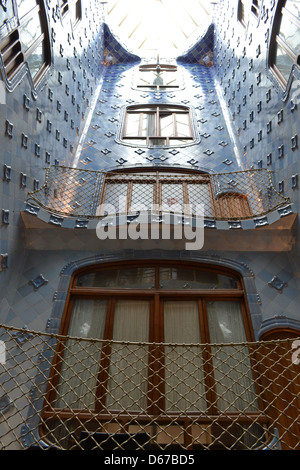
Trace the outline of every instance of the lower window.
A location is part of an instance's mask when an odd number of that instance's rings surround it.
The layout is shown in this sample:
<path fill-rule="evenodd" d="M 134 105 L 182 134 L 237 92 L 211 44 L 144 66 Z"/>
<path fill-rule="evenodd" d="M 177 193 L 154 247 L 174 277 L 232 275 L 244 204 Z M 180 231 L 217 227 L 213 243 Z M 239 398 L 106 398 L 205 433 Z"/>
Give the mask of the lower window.
<path fill-rule="evenodd" d="M 51 379 L 43 413 L 49 424 L 57 420 L 71 419 L 76 413 L 76 418 L 93 425 L 92 429 L 113 430 L 112 423 L 120 418 L 136 425 L 152 426 L 155 419 L 163 420 L 164 424 L 177 428 L 181 419 L 192 427 L 208 423 L 210 416 L 251 415 L 259 412 L 259 405 L 250 356 L 246 342 L 251 340 L 252 336 L 241 281 L 236 274 L 190 265 L 155 263 L 145 265 L 113 266 L 80 273 L 74 277 L 70 291 L 70 299 L 66 309 L 61 332 L 67 338 L 58 344 L 51 373 Z"/>

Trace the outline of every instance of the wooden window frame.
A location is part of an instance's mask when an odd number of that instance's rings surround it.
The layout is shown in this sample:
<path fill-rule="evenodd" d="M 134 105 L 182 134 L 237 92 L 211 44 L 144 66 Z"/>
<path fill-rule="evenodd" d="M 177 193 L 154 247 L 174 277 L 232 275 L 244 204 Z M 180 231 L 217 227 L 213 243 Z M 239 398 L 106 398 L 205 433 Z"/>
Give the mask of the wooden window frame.
<path fill-rule="evenodd" d="M 35 87 L 39 84 L 41 80 L 50 66 L 51 59 L 50 48 L 50 42 L 49 33 L 44 3 L 42 0 L 38 0 L 37 4 L 28 11 L 20 18 L 18 27 L 11 32 L 8 36 L 1 40 L 0 47 L 7 79 L 11 82 L 24 64 L 40 45 L 40 44 L 44 42 L 44 62 L 36 74 L 32 79 Z M 42 32 L 25 52 L 23 49 L 22 44 L 22 26 L 24 23 L 34 16 L 39 16 Z"/>
<path fill-rule="evenodd" d="M 144 184 L 148 184 L 153 186 L 153 195 L 152 202 L 154 210 L 162 208 L 162 191 L 163 185 L 173 184 L 177 184 L 178 188 L 182 188 L 182 201 L 176 201 L 177 207 L 183 205 L 185 214 L 192 214 L 193 208 L 190 204 L 190 195 L 188 185 L 207 185 L 209 196 L 209 202 L 211 206 L 212 217 L 225 220 L 245 219 L 253 217 L 253 211 L 247 195 L 242 194 L 234 191 L 229 191 L 218 195 L 214 193 L 213 186 L 211 182 L 210 175 L 193 171 L 181 173 L 177 170 L 168 169 L 164 170 L 149 169 L 143 171 L 135 169 L 133 170 L 121 170 L 107 173 L 104 177 L 100 198 L 100 206 L 104 207 L 105 204 L 111 204 L 110 200 L 106 198 L 108 185 L 127 184 L 126 197 L 126 207 L 123 208 L 128 212 L 131 207 L 139 203 L 139 200 L 134 200 L 132 188 L 135 183 Z M 172 211 L 172 204 L 170 204 L 170 211 Z M 198 176 L 198 178 L 193 178 L 193 176 Z M 153 208 L 149 207 L 149 210 Z"/>
<path fill-rule="evenodd" d="M 294 65 L 300 68 L 300 45 L 299 47 L 297 56 L 283 40 L 280 36 L 280 28 L 283 16 L 286 15 L 300 30 L 300 20 L 293 15 L 286 7 L 286 0 L 282 0 L 278 2 L 277 10 L 275 16 L 271 40 L 270 44 L 269 61 L 269 66 L 282 88 L 285 89 L 288 81 L 283 75 L 275 63 L 276 59 L 276 45 L 280 46 L 290 58 L 293 61 Z"/>
<path fill-rule="evenodd" d="M 76 14 L 75 19 L 71 18 L 72 27 L 75 28 L 81 20 L 82 18 L 82 4 L 81 0 L 61 0 L 60 4 L 61 12 L 61 16 L 63 20 L 67 17 L 68 14 L 72 15 L 71 14 L 71 9 L 70 7 L 75 4 L 76 8 L 75 12 Z"/>
<path fill-rule="evenodd" d="M 179 89 L 179 73 L 177 65 L 165 64 L 143 64 L 138 67 L 137 81 L 136 88 L 140 90 L 154 90 L 158 91 L 166 89 L 171 91 L 172 89 L 177 90 Z M 163 84 L 162 85 L 158 84 L 142 84 L 142 76 L 143 72 L 151 72 L 156 73 L 158 65 L 160 68 L 160 72 L 166 72 L 173 73 L 177 80 L 177 84 L 173 85 Z"/>
<path fill-rule="evenodd" d="M 158 421 L 167 422 L 177 417 L 180 422 L 180 414 L 168 411 L 166 416 L 162 411 L 164 408 L 163 349 L 150 347 L 152 342 L 163 343 L 164 339 L 162 306 L 165 300 L 197 300 L 201 339 L 201 343 L 210 341 L 206 304 L 208 300 L 221 301 L 235 301 L 240 303 L 247 342 L 254 342 L 254 337 L 243 279 L 234 271 L 221 267 L 195 263 L 162 261 L 154 261 L 109 263 L 94 267 L 86 267 L 76 272 L 71 280 L 60 330 L 60 335 L 67 335 L 74 299 L 108 299 L 108 305 L 104 340 L 110 340 L 113 326 L 113 305 L 116 299 L 149 299 L 151 304 L 149 337 L 148 388 L 147 394 L 148 398 L 147 414 L 137 413 L 131 411 L 126 419 L 126 414 L 122 413 L 122 419 L 130 421 L 135 414 L 138 422 L 148 422 L 149 414 Z M 106 410 L 105 403 L 105 393 L 108 375 L 110 343 L 103 345 L 102 354 L 99 364 L 99 380 L 95 397 L 95 407 L 89 411 L 77 409 L 60 409 L 54 407 L 57 386 L 64 344 L 64 340 L 59 340 L 50 375 L 46 396 L 42 413 L 43 420 L 70 419 L 76 412 L 76 418 L 84 422 L 95 419 L 103 423 L 111 421 L 113 414 L 118 418 L 119 410 Z M 160 267 L 169 267 L 207 271 L 229 276 L 235 279 L 237 287 L 228 289 L 200 289 L 180 290 L 160 289 L 158 274 Z M 77 285 L 78 277 L 92 272 L 103 271 L 110 269 L 120 269 L 123 267 L 128 268 L 155 267 L 155 288 L 148 289 L 82 287 Z M 237 413 L 226 412 L 225 415 L 216 408 L 216 395 L 212 359 L 209 347 L 203 353 L 205 375 L 204 382 L 206 389 L 207 411 L 202 415 L 197 412 L 189 412 L 184 414 L 184 422 L 188 425 L 189 419 L 201 423 L 210 422 L 210 417 L 217 416 L 228 425 Z M 256 412 L 250 413 L 244 412 L 241 421 L 247 423 L 254 419 L 261 424 L 265 423 L 265 419 L 262 414 Z M 257 390 L 257 398 L 261 410 L 263 405 L 260 396 L 261 389 L 255 378 L 257 374 L 253 366 L 254 384 Z M 157 370 L 153 364 L 162 364 L 161 371 Z"/>
<path fill-rule="evenodd" d="M 125 113 L 121 136 L 121 140 L 124 142 L 134 140 L 140 140 L 144 141 L 146 146 L 155 145 L 171 146 L 173 140 L 188 141 L 194 142 L 195 138 L 192 122 L 191 109 L 185 106 L 160 104 L 160 105 L 149 104 L 145 105 L 140 104 L 138 105 L 133 105 L 126 108 Z M 165 136 L 161 134 L 161 116 L 167 113 L 172 113 L 173 117 L 173 128 L 174 136 Z M 181 136 L 177 135 L 176 115 L 183 114 L 188 116 L 189 128 L 189 136 Z M 154 126 L 155 130 L 154 135 L 150 135 L 142 136 L 142 120 L 144 114 L 150 115 L 154 115 L 155 122 Z M 139 114 L 139 129 L 137 135 L 129 136 L 126 135 L 128 123 L 128 116 L 131 114 Z M 160 140 L 165 140 L 165 144 L 154 144 L 150 141 L 155 139 Z"/>
<path fill-rule="evenodd" d="M 261 5 L 262 4 L 261 0 L 239 0 L 238 4 L 237 15 L 238 20 L 242 25 L 245 29 L 246 28 L 247 20 L 249 14 L 253 15 L 258 21 L 259 17 L 260 17 Z"/>

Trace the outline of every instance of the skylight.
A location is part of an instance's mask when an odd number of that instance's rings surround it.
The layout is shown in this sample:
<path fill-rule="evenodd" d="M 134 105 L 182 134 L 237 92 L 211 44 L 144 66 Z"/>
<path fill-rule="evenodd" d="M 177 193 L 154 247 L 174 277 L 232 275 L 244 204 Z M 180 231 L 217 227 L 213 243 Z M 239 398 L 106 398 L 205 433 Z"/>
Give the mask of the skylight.
<path fill-rule="evenodd" d="M 194 43 L 209 24 L 210 22 L 211 4 L 211 0 L 109 0 L 107 3 L 106 21 L 112 32 L 129 51 L 142 57 L 153 57 L 158 56 L 168 58 L 175 58 L 184 52 Z"/>

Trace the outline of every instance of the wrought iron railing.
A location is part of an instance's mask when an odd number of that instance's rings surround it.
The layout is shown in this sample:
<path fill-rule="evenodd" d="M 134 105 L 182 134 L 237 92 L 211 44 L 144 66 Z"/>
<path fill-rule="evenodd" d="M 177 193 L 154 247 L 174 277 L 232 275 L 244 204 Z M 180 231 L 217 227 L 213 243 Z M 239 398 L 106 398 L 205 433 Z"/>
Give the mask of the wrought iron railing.
<path fill-rule="evenodd" d="M 2 450 L 19 449 L 136 449 L 189 449 L 299 449 L 300 441 L 299 416 L 300 367 L 299 354 L 300 341 L 296 339 L 233 344 L 172 344 L 134 343 L 70 337 L 0 325 L 0 446 Z M 145 371 L 155 350 L 164 348 L 164 360 L 152 366 L 165 385 L 157 383 L 151 400 L 146 399 L 149 376 Z M 100 354 L 107 354 L 109 359 L 105 368 L 106 380 L 98 371 Z M 205 373 L 208 361 L 212 368 L 214 379 Z"/>
<path fill-rule="evenodd" d="M 275 189 L 272 180 L 272 173 L 265 169 L 260 169 L 214 174 L 172 172 L 165 170 L 153 171 L 147 170 L 135 172 L 124 171 L 106 172 L 56 166 L 51 166 L 46 171 L 45 183 L 41 188 L 28 194 L 28 201 L 56 215 L 67 217 L 93 218 L 100 217 L 111 212 L 115 214 L 142 211 L 152 211 L 181 213 L 193 215 L 197 214 L 197 207 L 203 204 L 205 217 L 217 220 L 241 220 L 262 216 L 287 205 L 290 201 Z"/>

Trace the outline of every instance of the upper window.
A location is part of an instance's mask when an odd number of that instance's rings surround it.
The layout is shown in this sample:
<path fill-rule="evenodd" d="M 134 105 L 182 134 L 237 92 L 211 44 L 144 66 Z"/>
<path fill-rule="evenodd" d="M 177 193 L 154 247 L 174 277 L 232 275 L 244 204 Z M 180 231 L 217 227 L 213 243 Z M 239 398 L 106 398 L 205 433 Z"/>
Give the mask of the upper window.
<path fill-rule="evenodd" d="M 270 65 L 277 78 L 282 86 L 285 87 L 289 78 L 293 65 L 297 65 L 300 66 L 300 5 L 299 1 L 293 0 L 287 0 L 279 3 L 277 13 L 274 21 L 274 25 L 272 41 L 270 49 Z"/>
<path fill-rule="evenodd" d="M 244 299 L 242 283 L 237 275 L 219 268 L 200 266 L 187 263 L 148 262 L 105 266 L 81 271 L 73 279 L 60 333 L 68 337 L 58 345 L 43 415 L 51 429 L 56 421 L 69 420 L 76 409 L 76 419 L 85 419 L 85 429 L 99 429 L 100 421 L 107 432 L 113 432 L 113 419 L 122 416 L 125 421 L 148 423 L 151 428 L 155 416 L 166 423 L 183 416 L 186 432 L 197 415 L 195 423 L 199 424 L 204 415 L 235 416 L 237 412 L 242 412 L 243 418 L 249 413 L 259 412 L 259 408 L 247 345 L 241 345 L 237 354 L 229 344 L 251 341 L 252 335 Z M 203 351 L 199 346 L 205 343 L 214 343 L 210 350 Z M 228 344 L 228 350 L 222 351 L 216 343 Z M 174 420 L 175 435 L 181 434 Z M 82 343 L 76 343 L 75 337 L 85 338 Z M 92 337 L 97 342 L 85 342 Z"/>
<path fill-rule="evenodd" d="M 179 84 L 178 69 L 176 65 L 160 64 L 146 64 L 138 67 L 137 88 L 143 90 L 153 90 L 160 91 L 179 88 Z"/>
<path fill-rule="evenodd" d="M 74 27 L 81 19 L 82 14 L 81 9 L 81 0 L 61 0 L 61 15 L 63 19 L 68 12 L 69 12 L 71 16 L 71 22 L 73 26 Z"/>
<path fill-rule="evenodd" d="M 0 49 L 7 79 L 11 81 L 18 71 L 25 62 L 27 63 L 35 86 L 37 85 L 50 64 L 50 51 L 47 22 L 44 7 L 44 2 L 40 0 L 17 0 L 17 13 L 19 24 L 18 28 L 14 29 L 0 41 Z M 16 15 L 14 3 L 11 1 L 5 13 L 0 6 L 1 14 L 1 24 L 5 23 L 4 14 L 8 19 L 12 14 Z"/>
<path fill-rule="evenodd" d="M 134 105 L 126 108 L 125 117 L 121 136 L 122 142 L 140 146 L 176 146 L 191 143 L 195 140 L 191 116 L 191 111 L 189 107 L 174 105 Z"/>
<path fill-rule="evenodd" d="M 261 0 L 239 0 L 238 7 L 238 19 L 242 24 L 245 28 L 246 24 L 248 15 L 251 12 L 256 18 L 260 18 L 259 17 L 261 6 Z"/>

